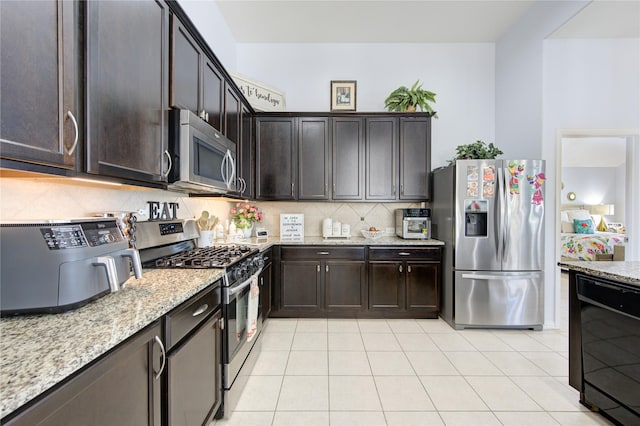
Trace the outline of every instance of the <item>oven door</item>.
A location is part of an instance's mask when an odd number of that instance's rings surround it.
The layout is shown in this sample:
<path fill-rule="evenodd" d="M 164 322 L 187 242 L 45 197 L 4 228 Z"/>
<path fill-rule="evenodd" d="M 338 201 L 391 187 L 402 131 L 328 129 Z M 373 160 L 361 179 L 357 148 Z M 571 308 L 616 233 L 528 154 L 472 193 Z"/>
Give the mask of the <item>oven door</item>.
<path fill-rule="evenodd" d="M 251 293 L 251 287 L 252 277 L 242 282 L 223 288 L 223 314 L 225 323 L 225 327 L 223 331 L 224 349 L 223 354 L 223 362 L 225 366 L 225 389 L 230 389 L 242 366 L 261 328 L 262 316 L 261 307 L 259 302 L 259 298 L 256 298 L 257 312 L 257 329 L 252 340 L 247 341 L 247 332 L 250 325 L 248 320 L 249 300 Z"/>

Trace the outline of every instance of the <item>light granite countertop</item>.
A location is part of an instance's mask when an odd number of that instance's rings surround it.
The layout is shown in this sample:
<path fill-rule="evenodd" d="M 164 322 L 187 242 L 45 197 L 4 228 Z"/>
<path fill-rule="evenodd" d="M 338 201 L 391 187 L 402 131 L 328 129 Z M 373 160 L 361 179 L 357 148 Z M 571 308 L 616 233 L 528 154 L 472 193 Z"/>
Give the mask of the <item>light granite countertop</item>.
<path fill-rule="evenodd" d="M 116 293 L 109 294 L 78 309 L 66 313 L 4 317 L 0 319 L 0 336 L 2 345 L 0 351 L 0 418 L 4 417 L 101 356 L 117 345 L 160 318 L 177 306 L 222 277 L 223 273 L 221 269 L 199 270 L 187 270 L 145 269 L 141 279 L 130 278 L 124 289 Z M 445 245 L 441 240 L 407 240 L 390 235 L 374 240 L 369 240 L 362 237 L 338 238 L 307 237 L 303 242 L 282 241 L 277 237 L 233 241 L 234 244 L 247 244 L 259 248 L 262 252 L 275 245 L 291 245 L 438 246 Z"/>
<path fill-rule="evenodd" d="M 261 250 L 265 250 L 274 245 L 344 245 L 377 246 L 443 246 L 444 242 L 439 240 L 433 239 L 420 240 L 416 239 L 403 239 L 393 235 L 386 235 L 374 240 L 366 239 L 360 236 L 354 236 L 350 238 L 325 238 L 318 236 L 305 237 L 303 241 L 284 241 L 277 237 L 271 237 L 264 239 L 256 239 L 255 237 L 250 239 L 238 240 L 237 244 L 246 244 L 259 247 Z"/>
<path fill-rule="evenodd" d="M 4 317 L 0 321 L 1 348 L 0 353 L 0 395 L 1 407 L 0 418 L 4 417 L 99 357 L 137 332 L 143 329 L 223 276 L 221 269 L 197 270 L 144 270 L 141 279 L 132 278 L 127 281 L 124 290 L 109 294 L 78 309 L 66 313 Z"/>
<path fill-rule="evenodd" d="M 600 277 L 611 280 L 640 286 L 640 261 L 572 261 L 568 262 L 559 262 L 558 265 L 570 270 L 581 272 L 591 275 Z"/>

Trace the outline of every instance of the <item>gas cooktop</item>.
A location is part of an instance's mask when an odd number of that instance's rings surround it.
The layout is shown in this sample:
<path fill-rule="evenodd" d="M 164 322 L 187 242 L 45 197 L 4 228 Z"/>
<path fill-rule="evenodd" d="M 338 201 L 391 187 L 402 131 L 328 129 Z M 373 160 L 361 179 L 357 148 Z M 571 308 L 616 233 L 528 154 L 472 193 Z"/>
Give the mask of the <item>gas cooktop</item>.
<path fill-rule="evenodd" d="M 198 248 L 177 253 L 173 255 L 162 257 L 155 260 L 155 268 L 183 268 L 187 269 L 222 268 L 228 267 L 249 256 L 259 251 L 258 250 L 247 246 L 237 245 L 221 245 L 208 248 Z"/>

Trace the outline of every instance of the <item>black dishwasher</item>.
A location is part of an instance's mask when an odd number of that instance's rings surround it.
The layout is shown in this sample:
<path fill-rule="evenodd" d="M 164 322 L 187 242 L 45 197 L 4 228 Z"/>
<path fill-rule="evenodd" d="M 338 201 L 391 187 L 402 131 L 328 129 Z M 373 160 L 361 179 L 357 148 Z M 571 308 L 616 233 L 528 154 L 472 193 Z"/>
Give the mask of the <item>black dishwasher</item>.
<path fill-rule="evenodd" d="M 584 394 L 582 402 L 618 423 L 625 425 L 640 424 L 640 287 L 579 274 L 577 274 L 577 295 L 580 302 Z"/>
<path fill-rule="evenodd" d="M 165 316 L 165 339 L 167 350 L 167 370 L 164 381 L 164 424 L 174 426 L 202 425 L 209 422 L 221 406 L 222 392 L 221 370 L 222 366 L 221 335 L 222 314 L 221 307 L 221 281 L 219 280 L 173 310 Z"/>

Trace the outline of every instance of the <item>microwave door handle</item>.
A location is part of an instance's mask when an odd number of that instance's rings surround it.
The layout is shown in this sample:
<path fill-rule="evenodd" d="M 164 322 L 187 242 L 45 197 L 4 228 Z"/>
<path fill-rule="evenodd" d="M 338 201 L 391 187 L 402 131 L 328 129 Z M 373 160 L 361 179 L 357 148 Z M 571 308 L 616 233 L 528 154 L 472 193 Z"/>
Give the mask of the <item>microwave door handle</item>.
<path fill-rule="evenodd" d="M 227 170 L 226 164 L 227 164 L 228 153 L 229 151 L 226 152 L 221 163 L 220 169 L 223 182 L 228 185 L 227 181 L 228 181 L 226 172 Z"/>
<path fill-rule="evenodd" d="M 236 171 L 235 162 L 232 156 L 230 151 L 228 149 L 227 154 L 228 152 L 229 164 L 231 169 L 230 174 L 228 179 L 227 188 L 230 189 L 232 184 L 235 177 Z"/>

